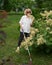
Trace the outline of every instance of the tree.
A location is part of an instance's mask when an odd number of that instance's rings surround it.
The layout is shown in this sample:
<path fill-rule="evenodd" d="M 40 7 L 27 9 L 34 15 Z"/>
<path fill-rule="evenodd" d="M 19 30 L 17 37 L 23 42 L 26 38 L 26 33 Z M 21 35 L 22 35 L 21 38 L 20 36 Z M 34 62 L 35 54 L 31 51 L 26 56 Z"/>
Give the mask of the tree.
<path fill-rule="evenodd" d="M 3 9 L 3 6 L 4 0 L 0 0 L 0 9 Z"/>
<path fill-rule="evenodd" d="M 8 10 L 6 11 L 13 9 L 14 11 L 17 7 L 19 9 L 17 10 L 21 10 L 20 11 L 24 9 L 22 8 L 30 8 L 34 7 L 35 3 L 34 1 L 30 0 L 4 0 L 4 6 L 3 6 L 5 10 Z"/>
<path fill-rule="evenodd" d="M 37 7 L 41 9 L 45 9 L 48 10 L 52 9 L 52 0 L 35 0 L 36 2 Z"/>
<path fill-rule="evenodd" d="M 3 9 L 7 11 L 10 11 L 11 10 L 11 6 L 10 5 L 9 0 L 4 0 L 4 4 Z"/>

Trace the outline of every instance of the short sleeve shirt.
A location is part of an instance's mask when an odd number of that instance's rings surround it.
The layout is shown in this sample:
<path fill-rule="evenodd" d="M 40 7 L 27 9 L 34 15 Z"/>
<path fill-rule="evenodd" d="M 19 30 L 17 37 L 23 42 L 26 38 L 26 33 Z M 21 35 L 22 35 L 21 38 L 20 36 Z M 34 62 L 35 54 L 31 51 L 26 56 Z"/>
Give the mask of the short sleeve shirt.
<path fill-rule="evenodd" d="M 28 17 L 25 15 L 23 16 L 22 17 L 19 23 L 22 25 L 23 31 L 21 28 L 20 31 L 23 32 L 30 33 L 30 27 L 32 23 L 32 19 Z"/>

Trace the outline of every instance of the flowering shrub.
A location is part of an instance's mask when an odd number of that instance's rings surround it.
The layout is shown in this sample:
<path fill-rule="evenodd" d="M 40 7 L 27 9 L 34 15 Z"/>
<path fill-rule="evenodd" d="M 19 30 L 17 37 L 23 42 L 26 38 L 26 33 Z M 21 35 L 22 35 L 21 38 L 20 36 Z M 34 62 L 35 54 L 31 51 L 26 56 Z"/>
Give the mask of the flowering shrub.
<path fill-rule="evenodd" d="M 43 46 L 43 48 L 45 43 L 46 49 L 43 50 L 46 51 L 48 53 L 52 51 L 52 48 L 49 47 L 52 45 L 52 18 L 49 16 L 52 16 L 52 11 L 47 12 L 49 11 L 44 11 L 44 13 L 40 13 L 40 15 L 43 17 L 35 21 L 34 26 L 33 24 L 34 27 L 39 29 L 39 34 L 38 32 L 34 38 L 34 44 L 35 42 L 37 46 L 40 46 L 39 49 L 41 46 L 42 44 Z M 47 49 L 47 47 L 48 47 L 48 48 Z"/>
<path fill-rule="evenodd" d="M 35 47 L 40 49 L 41 48 L 42 49 L 43 48 L 42 52 L 43 50 L 48 53 L 51 51 L 52 51 L 52 48 L 48 47 L 52 44 L 52 19 L 48 17 L 51 15 L 52 15 L 52 11 L 47 12 L 49 11 L 44 11 L 44 13 L 40 13 L 40 15 L 43 17 L 39 19 L 34 22 L 33 27 L 31 27 L 31 32 L 30 37 L 26 38 L 28 39 L 25 38 L 25 41 L 22 42 L 21 47 L 23 47 L 27 50 L 28 47 L 31 46 L 33 51 L 34 48 L 35 50 Z M 15 50 L 18 51 L 20 50 Z M 44 18 L 45 18 L 45 19 L 44 20 Z M 33 46 L 34 46 L 34 47 L 33 48 Z"/>

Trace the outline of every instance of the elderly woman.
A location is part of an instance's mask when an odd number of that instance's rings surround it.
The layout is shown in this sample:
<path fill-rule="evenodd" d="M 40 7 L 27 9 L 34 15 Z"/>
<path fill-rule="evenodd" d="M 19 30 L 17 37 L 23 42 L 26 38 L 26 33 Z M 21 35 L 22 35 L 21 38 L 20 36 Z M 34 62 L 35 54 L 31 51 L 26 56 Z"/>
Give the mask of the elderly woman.
<path fill-rule="evenodd" d="M 20 26 L 20 35 L 18 43 L 18 46 L 16 52 L 19 50 L 21 43 L 24 39 L 24 35 L 26 38 L 30 36 L 30 28 L 34 20 L 34 17 L 31 15 L 32 13 L 31 9 L 27 8 L 29 9 L 25 9 L 24 14 L 21 18 L 19 22 Z"/>

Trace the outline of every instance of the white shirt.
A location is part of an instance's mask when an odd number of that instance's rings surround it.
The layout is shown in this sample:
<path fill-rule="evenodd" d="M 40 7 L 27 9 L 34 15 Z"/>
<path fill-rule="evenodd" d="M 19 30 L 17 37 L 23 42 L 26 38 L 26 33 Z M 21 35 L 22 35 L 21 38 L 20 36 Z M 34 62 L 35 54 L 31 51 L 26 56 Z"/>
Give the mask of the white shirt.
<path fill-rule="evenodd" d="M 22 30 L 22 29 L 19 30 L 22 32 L 30 33 L 30 28 L 32 21 L 32 19 L 27 17 L 25 14 L 24 17 L 23 15 L 19 23 L 22 25 L 23 31 Z"/>

